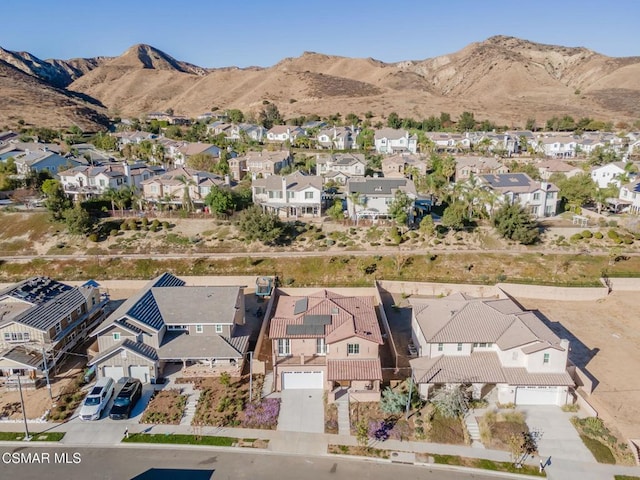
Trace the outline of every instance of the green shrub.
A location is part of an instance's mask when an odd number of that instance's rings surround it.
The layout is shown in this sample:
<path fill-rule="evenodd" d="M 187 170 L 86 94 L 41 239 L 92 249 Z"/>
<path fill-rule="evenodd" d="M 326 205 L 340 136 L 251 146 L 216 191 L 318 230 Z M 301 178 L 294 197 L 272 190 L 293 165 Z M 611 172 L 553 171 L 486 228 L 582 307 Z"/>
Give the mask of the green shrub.
<path fill-rule="evenodd" d="M 91 233 L 88 237 L 89 241 L 94 242 L 98 242 L 99 238 L 97 233 Z"/>
<path fill-rule="evenodd" d="M 582 240 L 583 238 L 582 234 L 580 233 L 575 233 L 570 237 L 570 241 L 572 242 L 576 242 Z"/>
<path fill-rule="evenodd" d="M 603 236 L 602 232 L 598 231 L 594 233 L 594 238 L 598 239 L 602 239 L 603 237 Z"/>
<path fill-rule="evenodd" d="M 161 223 L 163 224 L 162 225 L 163 229 L 167 230 L 171 227 L 170 226 L 169 222 L 165 221 Z"/>
<path fill-rule="evenodd" d="M 581 234 L 583 239 L 589 239 L 593 237 L 593 235 L 591 231 L 589 230 L 584 230 Z"/>
<path fill-rule="evenodd" d="M 608 238 L 614 240 L 619 238 L 617 231 L 613 230 L 609 230 L 607 233 Z"/>
<path fill-rule="evenodd" d="M 128 223 L 127 222 L 123 222 L 120 226 L 120 230 L 126 231 L 131 229 Z"/>
<path fill-rule="evenodd" d="M 116 229 L 112 229 L 110 232 L 110 236 L 114 237 L 118 235 L 119 233 L 120 232 Z"/>
<path fill-rule="evenodd" d="M 626 245 L 629 245 L 634 243 L 634 241 L 632 237 L 630 236 L 625 236 L 623 240 Z"/>

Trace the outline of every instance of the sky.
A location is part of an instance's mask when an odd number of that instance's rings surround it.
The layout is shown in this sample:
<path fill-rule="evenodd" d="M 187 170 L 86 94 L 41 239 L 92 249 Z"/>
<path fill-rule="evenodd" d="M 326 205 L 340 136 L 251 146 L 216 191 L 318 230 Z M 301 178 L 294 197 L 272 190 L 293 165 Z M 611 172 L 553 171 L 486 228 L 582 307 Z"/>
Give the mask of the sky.
<path fill-rule="evenodd" d="M 270 66 L 287 57 L 296 57 L 307 51 L 353 57 L 370 57 L 387 62 L 406 60 L 420 60 L 458 51 L 470 43 L 482 41 L 494 35 L 509 35 L 537 42 L 571 47 L 582 46 L 609 56 L 640 56 L 640 29 L 636 26 L 640 13 L 640 0 L 595 1 L 589 0 L 522 1 L 514 0 L 369 0 L 326 0 L 315 2 L 283 0 L 172 0 L 138 1 L 112 0 L 100 3 L 89 0 L 1 0 L 0 11 L 4 20 L 0 29 L 0 47 L 8 50 L 27 51 L 41 59 L 104 56 L 117 56 L 133 45 L 140 43 L 152 45 L 177 59 L 204 67 L 247 66 Z"/>

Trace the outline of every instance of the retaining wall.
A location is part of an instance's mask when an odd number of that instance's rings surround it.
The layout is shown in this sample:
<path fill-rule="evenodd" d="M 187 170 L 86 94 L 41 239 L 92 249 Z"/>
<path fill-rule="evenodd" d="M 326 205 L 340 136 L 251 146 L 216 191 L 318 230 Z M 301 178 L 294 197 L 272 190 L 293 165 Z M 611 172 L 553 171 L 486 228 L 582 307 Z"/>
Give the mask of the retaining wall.
<path fill-rule="evenodd" d="M 378 280 L 379 287 L 391 293 L 403 293 L 407 295 L 438 296 L 447 296 L 451 294 L 461 292 L 476 297 L 493 297 L 497 296 L 503 298 L 505 297 L 504 293 L 496 286 L 486 285 L 460 284 L 437 283 L 417 282 L 398 281 Z"/>
<path fill-rule="evenodd" d="M 500 283 L 495 285 L 505 293 L 512 297 L 519 298 L 527 298 L 547 300 L 574 301 L 593 301 L 606 298 L 609 290 L 605 287 L 561 287 L 534 285 L 504 283 Z"/>

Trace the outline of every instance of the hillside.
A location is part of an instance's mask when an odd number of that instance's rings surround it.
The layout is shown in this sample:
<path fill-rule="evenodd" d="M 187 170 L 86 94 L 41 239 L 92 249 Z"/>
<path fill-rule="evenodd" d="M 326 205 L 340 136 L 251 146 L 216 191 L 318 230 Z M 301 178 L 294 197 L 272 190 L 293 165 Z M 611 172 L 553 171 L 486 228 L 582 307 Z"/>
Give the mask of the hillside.
<path fill-rule="evenodd" d="M 465 110 L 474 112 L 478 119 L 488 118 L 499 123 L 523 125 L 527 118 L 535 117 L 540 123 L 553 115 L 570 114 L 577 118 L 585 116 L 605 120 L 636 120 L 640 115 L 640 57 L 610 58 L 587 49 L 540 44 L 511 37 L 497 36 L 468 46 L 457 52 L 425 60 L 386 63 L 372 59 L 360 59 L 306 52 L 299 57 L 284 59 L 272 67 L 206 69 L 180 61 L 148 45 L 135 45 L 118 57 L 65 61 L 50 60 L 42 62 L 25 53 L 9 55 L 18 68 L 54 85 L 53 78 L 63 79 L 63 74 L 52 75 L 51 69 L 64 70 L 73 81 L 67 89 L 96 99 L 108 108 L 111 115 L 134 116 L 171 108 L 178 114 L 196 116 L 215 107 L 257 112 L 266 100 L 276 103 L 285 116 L 317 113 L 323 115 L 354 112 L 361 115 L 370 110 L 379 117 L 395 111 L 402 115 L 417 118 L 449 112 L 455 117 Z M 5 51 L 0 51 L 0 58 L 8 57 Z"/>

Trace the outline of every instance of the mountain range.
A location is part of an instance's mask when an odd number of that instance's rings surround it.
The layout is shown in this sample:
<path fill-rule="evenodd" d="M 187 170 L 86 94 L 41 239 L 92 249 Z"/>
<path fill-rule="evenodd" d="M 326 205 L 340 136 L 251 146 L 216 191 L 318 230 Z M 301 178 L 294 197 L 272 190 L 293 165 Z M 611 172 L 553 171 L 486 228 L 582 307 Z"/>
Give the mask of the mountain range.
<path fill-rule="evenodd" d="M 422 118 L 448 111 L 455 118 L 464 111 L 474 112 L 476 119 L 489 119 L 499 124 L 523 126 L 527 118 L 535 118 L 539 125 L 550 117 L 567 115 L 611 121 L 636 121 L 640 115 L 640 57 L 609 57 L 585 48 L 539 44 L 512 37 L 494 36 L 482 42 L 472 43 L 458 52 L 424 60 L 386 63 L 373 59 L 351 58 L 307 52 L 298 57 L 284 59 L 272 67 L 226 68 L 206 68 L 180 61 L 149 45 L 135 45 L 119 56 L 63 60 L 42 60 L 27 52 L 16 52 L 0 49 L 0 126 L 14 126 L 20 119 L 29 124 L 54 127 L 77 125 L 86 130 L 94 130 L 106 125 L 108 116 L 130 117 L 171 108 L 177 114 L 193 117 L 215 108 L 236 108 L 257 114 L 266 100 L 275 103 L 285 117 L 314 114 L 322 115 L 372 112 L 378 118 L 395 111 L 402 117 Z"/>

